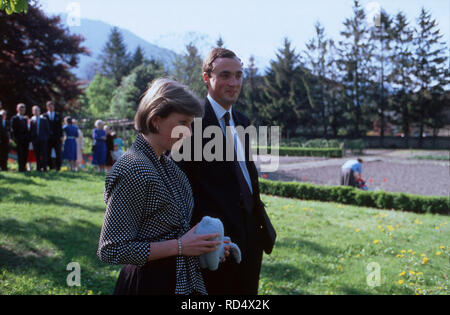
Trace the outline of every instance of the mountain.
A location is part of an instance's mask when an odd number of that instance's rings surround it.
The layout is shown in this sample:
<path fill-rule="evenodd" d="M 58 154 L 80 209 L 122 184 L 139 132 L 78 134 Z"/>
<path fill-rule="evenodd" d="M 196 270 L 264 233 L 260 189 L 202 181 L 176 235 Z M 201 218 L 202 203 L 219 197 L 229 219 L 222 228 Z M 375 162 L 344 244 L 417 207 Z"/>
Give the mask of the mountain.
<path fill-rule="evenodd" d="M 78 66 L 73 72 L 82 80 L 91 80 L 95 74 L 95 65 L 110 34 L 111 30 L 114 26 L 97 20 L 83 19 L 80 20 L 79 26 L 69 26 L 67 22 L 67 15 L 60 14 L 62 21 L 72 34 L 82 35 L 85 39 L 81 46 L 87 47 L 91 53 L 91 56 L 81 55 Z M 133 33 L 125 29 L 119 28 L 129 53 L 133 54 L 138 44 L 142 49 L 146 58 L 160 61 L 166 69 L 172 69 L 174 61 L 177 55 L 174 51 L 155 45 L 137 36 Z"/>

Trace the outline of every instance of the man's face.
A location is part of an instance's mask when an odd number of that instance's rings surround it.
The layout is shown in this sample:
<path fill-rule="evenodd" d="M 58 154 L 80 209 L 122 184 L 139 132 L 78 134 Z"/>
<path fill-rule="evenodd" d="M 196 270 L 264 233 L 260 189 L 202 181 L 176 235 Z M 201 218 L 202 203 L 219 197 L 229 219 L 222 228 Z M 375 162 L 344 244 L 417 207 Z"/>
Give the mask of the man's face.
<path fill-rule="evenodd" d="M 39 116 L 40 114 L 40 109 L 37 107 L 33 107 L 32 110 L 33 115 L 35 116 Z"/>
<path fill-rule="evenodd" d="M 203 75 L 204 80 L 208 85 L 208 91 L 211 97 L 223 107 L 228 108 L 236 102 L 239 96 L 241 90 L 243 77 L 243 72 L 241 62 L 236 58 L 217 58 L 213 64 L 213 70 L 210 77 L 205 73 Z"/>
<path fill-rule="evenodd" d="M 54 104 L 48 104 L 47 106 L 47 110 L 51 112 L 55 111 L 54 110 Z"/>
<path fill-rule="evenodd" d="M 17 110 L 19 114 L 23 116 L 24 115 L 26 110 L 24 106 L 19 106 Z"/>

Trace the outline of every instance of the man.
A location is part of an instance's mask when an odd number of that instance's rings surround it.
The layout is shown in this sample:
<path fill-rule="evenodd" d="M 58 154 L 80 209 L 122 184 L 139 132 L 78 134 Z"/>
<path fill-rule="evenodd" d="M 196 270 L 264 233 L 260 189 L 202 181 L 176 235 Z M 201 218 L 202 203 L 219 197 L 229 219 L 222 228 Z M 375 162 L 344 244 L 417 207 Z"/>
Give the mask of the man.
<path fill-rule="evenodd" d="M 24 103 L 19 103 L 16 108 L 17 114 L 12 117 L 11 124 L 11 129 L 12 137 L 15 142 L 17 146 L 17 156 L 18 160 L 19 172 L 26 172 L 26 167 L 28 152 L 29 140 L 28 119 L 25 115 L 26 108 Z"/>
<path fill-rule="evenodd" d="M 62 118 L 59 113 L 55 112 L 55 107 L 52 101 L 48 101 L 46 104 L 47 112 L 43 115 L 47 118 L 50 125 L 50 136 L 48 142 L 48 160 L 52 169 L 59 171 L 61 167 L 62 141 L 63 134 L 62 133 Z M 54 163 L 51 157 L 52 151 L 53 149 L 56 157 Z"/>
<path fill-rule="evenodd" d="M 226 160 L 225 149 L 223 160 L 203 161 L 182 161 L 178 164 L 186 173 L 193 189 L 195 204 L 192 221 L 192 226 L 200 221 L 202 217 L 206 215 L 220 219 L 224 223 L 225 234 L 240 247 L 242 254 L 242 261 L 238 265 L 231 256 L 215 271 L 204 270 L 203 275 L 208 293 L 214 295 L 256 295 L 258 291 L 258 286 L 263 250 L 268 254 L 272 251 L 276 235 L 260 199 L 257 168 L 254 163 L 249 160 L 249 142 L 235 141 L 235 159 L 231 161 Z M 232 51 L 220 48 L 212 50 L 204 62 L 203 69 L 203 79 L 208 89 L 208 94 L 205 105 L 205 109 L 202 121 L 202 133 L 208 126 L 216 126 L 221 128 L 224 133 L 224 144 L 226 127 L 233 129 L 237 126 L 247 127 L 250 123 L 248 118 L 233 108 L 239 96 L 241 90 L 243 75 L 242 63 Z M 236 152 L 245 152 L 245 159 L 240 162 L 236 157 Z M 202 152 L 205 145 L 211 139 L 203 139 Z M 194 124 L 192 138 L 196 137 Z M 192 144 L 192 151 L 196 148 Z"/>
<path fill-rule="evenodd" d="M 342 165 L 341 170 L 341 185 L 347 186 L 358 187 L 357 185 L 358 181 L 362 180 L 361 173 L 362 175 L 362 166 L 363 160 L 359 158 L 355 160 L 349 160 Z"/>
<path fill-rule="evenodd" d="M 10 123 L 8 119 L 7 121 L 7 111 L 5 110 L 0 110 L 0 168 L 3 172 L 8 170 L 7 165 L 8 156 L 9 152 L 10 138 Z"/>
<path fill-rule="evenodd" d="M 48 142 L 50 135 L 50 126 L 48 121 L 46 117 L 42 116 L 39 106 L 36 105 L 32 107 L 33 116 L 30 125 L 30 133 L 34 151 L 36 158 L 36 162 L 37 170 L 46 172 L 48 164 Z"/>

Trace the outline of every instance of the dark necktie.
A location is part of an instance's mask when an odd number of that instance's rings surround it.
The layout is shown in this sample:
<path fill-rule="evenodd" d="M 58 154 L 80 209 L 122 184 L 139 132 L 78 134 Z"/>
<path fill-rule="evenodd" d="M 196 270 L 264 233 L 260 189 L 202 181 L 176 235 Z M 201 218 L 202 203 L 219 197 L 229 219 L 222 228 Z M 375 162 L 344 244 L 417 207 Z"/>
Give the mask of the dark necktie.
<path fill-rule="evenodd" d="M 253 198 L 249 187 L 247 181 L 246 181 L 241 169 L 240 165 L 237 159 L 237 156 L 235 148 L 233 149 L 234 153 L 234 159 L 233 163 L 235 172 L 239 183 L 241 194 L 243 205 L 248 212 L 251 213 L 253 208 Z M 226 112 L 224 116 L 225 124 L 225 130 L 226 132 L 226 127 L 230 126 L 230 113 Z"/>

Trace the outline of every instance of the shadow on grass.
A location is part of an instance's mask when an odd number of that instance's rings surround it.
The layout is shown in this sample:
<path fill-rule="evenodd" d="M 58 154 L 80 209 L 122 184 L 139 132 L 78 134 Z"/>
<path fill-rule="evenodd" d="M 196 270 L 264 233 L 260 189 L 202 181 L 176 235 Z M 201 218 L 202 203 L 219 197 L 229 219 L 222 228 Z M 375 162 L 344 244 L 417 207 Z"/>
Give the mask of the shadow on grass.
<path fill-rule="evenodd" d="M 111 276 L 111 271 L 119 267 L 107 265 L 98 260 L 96 254 L 101 227 L 84 220 L 74 220 L 70 223 L 54 218 L 47 219 L 40 219 L 31 223 L 22 223 L 14 219 L 0 220 L 1 233 L 6 236 L 7 242 L 0 246 L 0 262 L 1 268 L 14 274 L 29 274 L 38 275 L 49 280 L 54 287 L 67 288 L 66 279 L 70 272 L 65 269 L 70 262 L 79 262 L 81 269 L 81 286 L 88 285 L 88 289 L 95 291 L 101 291 L 108 294 L 112 292 L 116 279 Z"/>
<path fill-rule="evenodd" d="M 287 295 L 292 294 L 298 294 L 307 295 L 316 293 L 308 291 L 308 285 L 312 282 L 321 277 L 331 274 L 333 271 L 327 267 L 310 261 L 304 260 L 300 258 L 294 259 L 294 263 L 287 263 L 284 257 L 282 262 L 270 262 L 270 260 L 262 266 L 261 276 L 273 282 L 278 284 L 282 283 L 282 285 L 277 285 L 277 290 L 279 294 Z M 318 254 L 325 258 L 329 256 L 335 256 L 335 250 L 331 247 L 325 247 L 319 244 L 309 241 L 297 238 L 283 238 L 275 243 L 275 248 L 280 251 L 287 250 L 292 256 L 311 253 L 310 254 L 316 258 Z"/>
<path fill-rule="evenodd" d="M 48 196 L 44 196 L 34 195 L 29 192 L 25 190 L 14 190 L 7 188 L 0 188 L 0 201 L 8 201 L 16 203 L 25 203 L 42 205 L 49 206 L 58 206 L 70 208 L 75 209 L 87 210 L 93 212 L 105 212 L 105 206 L 90 206 L 82 204 L 75 203 L 65 198 L 57 196 L 52 195 Z"/>

